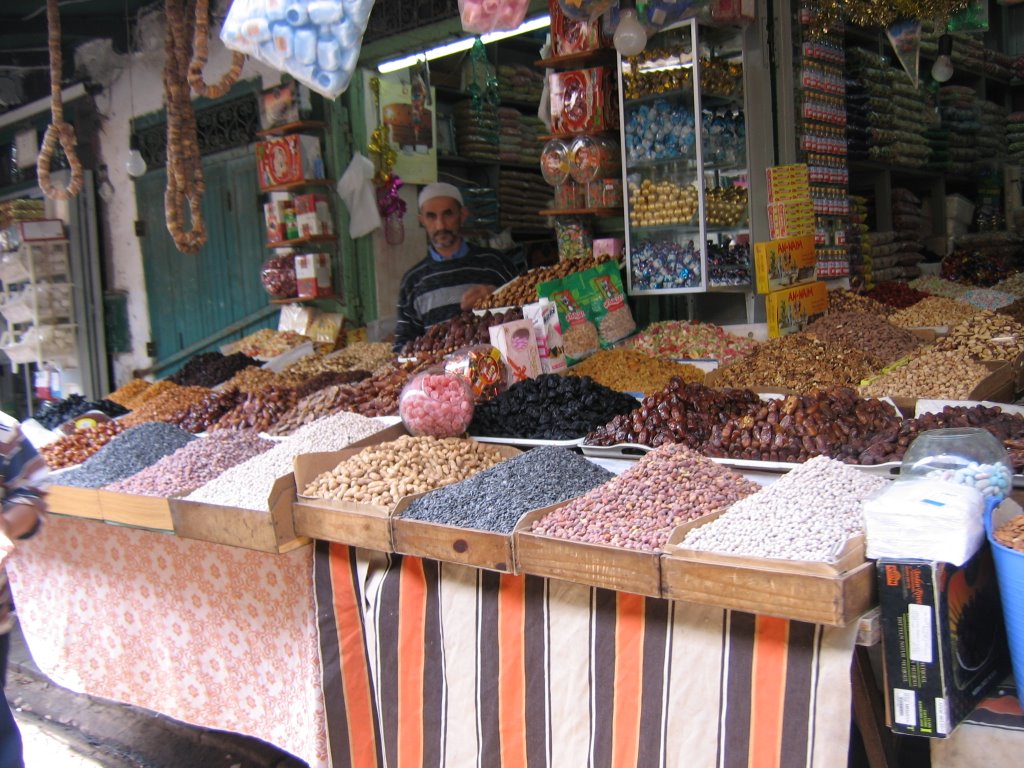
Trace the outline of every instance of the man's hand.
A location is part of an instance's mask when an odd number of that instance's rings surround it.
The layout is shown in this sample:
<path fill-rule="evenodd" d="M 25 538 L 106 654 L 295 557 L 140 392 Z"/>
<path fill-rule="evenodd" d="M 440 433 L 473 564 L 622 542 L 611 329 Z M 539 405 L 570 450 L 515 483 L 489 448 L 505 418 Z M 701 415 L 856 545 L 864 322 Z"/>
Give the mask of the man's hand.
<path fill-rule="evenodd" d="M 494 292 L 495 288 L 492 286 L 480 284 L 469 288 L 463 295 L 461 299 L 461 309 L 465 311 L 471 309 L 482 299 Z"/>

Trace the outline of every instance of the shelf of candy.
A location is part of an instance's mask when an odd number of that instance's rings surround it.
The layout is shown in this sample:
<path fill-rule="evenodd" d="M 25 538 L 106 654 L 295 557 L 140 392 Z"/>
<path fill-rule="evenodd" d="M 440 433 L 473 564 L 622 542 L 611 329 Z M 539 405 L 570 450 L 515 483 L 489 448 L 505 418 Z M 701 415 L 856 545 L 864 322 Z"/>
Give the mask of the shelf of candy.
<path fill-rule="evenodd" d="M 693 184 L 678 183 L 670 180 L 664 180 L 655 182 L 647 177 L 635 182 L 632 175 L 628 184 L 628 193 L 630 217 L 630 227 L 634 229 L 685 225 L 696 226 L 699 203 L 699 195 L 697 187 Z"/>
<path fill-rule="evenodd" d="M 630 293 L 642 293 L 662 291 L 699 290 L 705 285 L 703 270 L 703 255 L 692 239 L 682 242 L 645 238 L 632 245 L 628 277 Z"/>
<path fill-rule="evenodd" d="M 708 285 L 713 288 L 730 287 L 750 287 L 751 283 L 750 250 L 749 237 L 743 241 L 735 240 L 728 240 L 722 243 L 708 242 L 707 249 Z"/>

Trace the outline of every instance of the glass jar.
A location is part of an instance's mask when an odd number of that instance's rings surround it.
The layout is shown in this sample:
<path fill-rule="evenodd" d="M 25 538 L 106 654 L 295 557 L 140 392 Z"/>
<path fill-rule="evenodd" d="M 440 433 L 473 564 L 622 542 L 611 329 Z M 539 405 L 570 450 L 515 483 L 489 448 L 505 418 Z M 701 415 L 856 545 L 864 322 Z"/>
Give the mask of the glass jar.
<path fill-rule="evenodd" d="M 901 467 L 901 478 L 915 479 L 922 478 L 942 480 L 975 487 L 986 497 L 1002 500 L 1009 494 L 1012 484 L 1013 469 L 1004 446 L 993 434 L 983 428 L 948 428 L 922 432 L 911 444 L 905 453 Z"/>
<path fill-rule="evenodd" d="M 442 369 L 431 369 L 415 376 L 403 389 L 399 397 L 399 414 L 408 432 L 415 436 L 432 436 L 438 438 L 456 437 L 465 434 L 472 419 L 474 408 L 473 393 L 468 383 L 459 375 L 447 373 Z"/>
<path fill-rule="evenodd" d="M 279 254 L 267 259 L 262 265 L 260 277 L 262 285 L 271 297 L 279 299 L 293 298 L 297 296 L 297 283 L 294 265 L 294 256 L 290 254 Z"/>

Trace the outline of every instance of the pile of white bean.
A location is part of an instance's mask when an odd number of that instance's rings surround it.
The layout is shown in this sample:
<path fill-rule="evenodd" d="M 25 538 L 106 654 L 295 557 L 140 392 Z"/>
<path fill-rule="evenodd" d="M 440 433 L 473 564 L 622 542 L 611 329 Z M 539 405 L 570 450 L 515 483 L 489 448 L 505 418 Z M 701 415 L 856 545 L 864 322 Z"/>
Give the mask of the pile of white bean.
<path fill-rule="evenodd" d="M 862 500 L 889 482 L 883 477 L 868 474 L 822 455 L 812 459 L 756 493 L 735 503 L 717 519 L 690 531 L 680 545 L 685 548 L 737 555 L 790 560 L 832 562 L 849 539 L 863 531 Z"/>
<path fill-rule="evenodd" d="M 189 494 L 186 500 L 266 511 L 270 492 L 276 479 L 293 471 L 293 461 L 296 456 L 306 453 L 340 450 L 350 444 L 385 428 L 386 424 L 360 415 L 344 412 L 314 422 L 303 427 L 268 451 L 226 471 L 217 478 Z"/>

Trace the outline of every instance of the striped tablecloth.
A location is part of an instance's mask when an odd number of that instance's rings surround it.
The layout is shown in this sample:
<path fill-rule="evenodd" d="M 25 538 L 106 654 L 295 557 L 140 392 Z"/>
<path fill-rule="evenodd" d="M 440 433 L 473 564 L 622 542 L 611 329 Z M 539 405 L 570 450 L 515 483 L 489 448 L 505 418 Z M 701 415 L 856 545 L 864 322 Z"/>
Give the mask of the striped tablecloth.
<path fill-rule="evenodd" d="M 448 767 L 613 768 L 781 766 L 841 766 L 847 763 L 851 697 L 850 667 L 857 626 L 837 629 L 604 590 L 534 577 L 516 577 L 410 557 L 391 556 L 319 542 L 314 565 L 329 749 L 333 765 L 360 768 Z"/>

